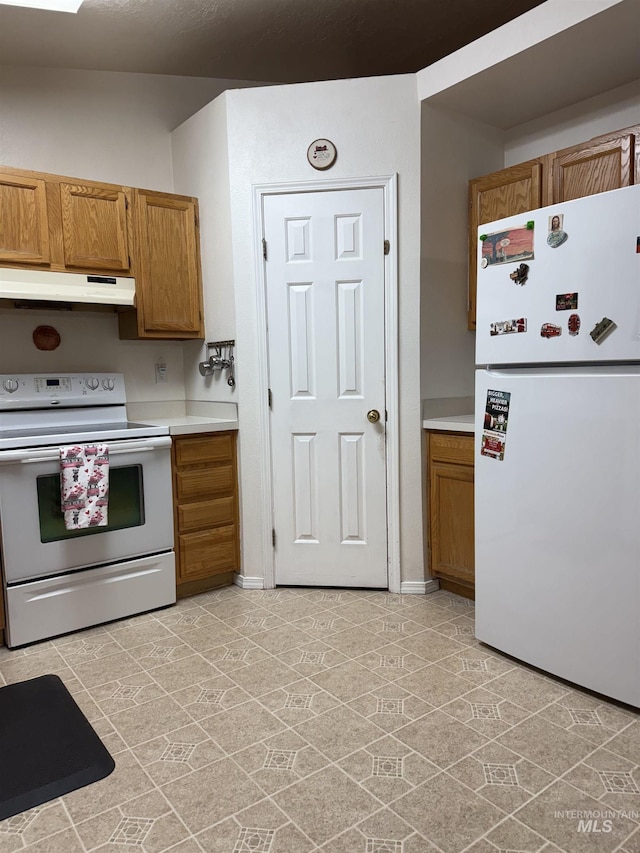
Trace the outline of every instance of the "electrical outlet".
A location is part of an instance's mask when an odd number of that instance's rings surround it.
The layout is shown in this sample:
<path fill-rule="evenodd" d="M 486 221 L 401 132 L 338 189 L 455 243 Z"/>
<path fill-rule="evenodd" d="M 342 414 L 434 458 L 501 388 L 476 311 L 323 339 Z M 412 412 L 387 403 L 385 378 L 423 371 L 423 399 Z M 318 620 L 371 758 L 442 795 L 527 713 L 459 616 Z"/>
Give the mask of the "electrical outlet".
<path fill-rule="evenodd" d="M 168 371 L 167 364 L 163 361 L 155 363 L 155 379 L 156 383 L 166 383 L 168 380 Z"/>

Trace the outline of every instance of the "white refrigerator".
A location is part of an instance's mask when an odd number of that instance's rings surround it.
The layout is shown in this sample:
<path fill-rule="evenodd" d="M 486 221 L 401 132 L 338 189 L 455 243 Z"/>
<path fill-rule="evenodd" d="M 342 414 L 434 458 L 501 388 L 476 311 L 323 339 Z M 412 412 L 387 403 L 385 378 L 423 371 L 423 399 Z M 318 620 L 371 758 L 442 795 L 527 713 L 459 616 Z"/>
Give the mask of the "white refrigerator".
<path fill-rule="evenodd" d="M 481 226 L 478 233 L 475 454 L 475 516 L 476 636 L 484 643 L 554 675 L 633 706 L 640 706 L 640 186 L 633 186 L 517 215 Z"/>

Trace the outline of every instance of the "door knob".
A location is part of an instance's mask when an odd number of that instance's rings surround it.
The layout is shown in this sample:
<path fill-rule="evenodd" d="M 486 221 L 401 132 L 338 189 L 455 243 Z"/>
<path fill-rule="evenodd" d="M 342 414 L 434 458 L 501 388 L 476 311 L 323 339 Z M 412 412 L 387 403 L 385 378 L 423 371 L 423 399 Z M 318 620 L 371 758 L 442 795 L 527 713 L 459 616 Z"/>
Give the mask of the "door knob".
<path fill-rule="evenodd" d="M 367 418 L 370 423 L 377 423 L 380 419 L 380 414 L 378 410 L 372 409 L 367 414 Z"/>

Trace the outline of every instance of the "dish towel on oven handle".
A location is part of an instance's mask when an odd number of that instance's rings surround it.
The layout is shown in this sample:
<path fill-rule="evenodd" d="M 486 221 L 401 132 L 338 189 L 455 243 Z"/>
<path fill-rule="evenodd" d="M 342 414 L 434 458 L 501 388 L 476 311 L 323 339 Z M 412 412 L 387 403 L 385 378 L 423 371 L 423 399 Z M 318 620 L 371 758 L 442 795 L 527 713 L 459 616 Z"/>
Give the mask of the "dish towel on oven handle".
<path fill-rule="evenodd" d="M 109 462 L 108 444 L 96 444 L 61 446 L 60 451 L 61 507 L 64 517 L 65 529 L 72 530 L 108 525 Z"/>

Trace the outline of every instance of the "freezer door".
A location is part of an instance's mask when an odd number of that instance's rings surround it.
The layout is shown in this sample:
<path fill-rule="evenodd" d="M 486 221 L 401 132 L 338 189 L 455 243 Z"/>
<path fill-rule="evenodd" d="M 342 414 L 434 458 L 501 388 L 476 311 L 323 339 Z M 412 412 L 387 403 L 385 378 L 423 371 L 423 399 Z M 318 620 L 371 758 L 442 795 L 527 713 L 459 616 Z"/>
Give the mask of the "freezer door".
<path fill-rule="evenodd" d="M 476 633 L 479 640 L 534 666 L 615 699 L 640 707 L 640 366 L 600 367 L 589 369 L 539 369 L 476 371 L 475 531 Z M 484 429 L 487 396 L 494 401 L 487 416 L 488 430 Z"/>
<path fill-rule="evenodd" d="M 640 254 L 637 250 L 640 233 L 640 184 L 514 216 L 480 227 L 478 245 L 476 362 L 479 366 L 525 364 L 627 361 L 640 360 Z M 554 216 L 559 216 L 566 239 L 554 247 L 558 239 L 550 236 L 550 224 Z M 519 283 L 510 277 L 519 270 L 520 262 L 529 266 L 526 283 Z M 616 324 L 599 336 L 594 330 L 606 318 Z M 519 259 L 533 240 L 533 258 Z M 526 228 L 527 223 L 533 223 L 533 230 Z M 503 257 L 514 259 L 501 263 Z"/>

